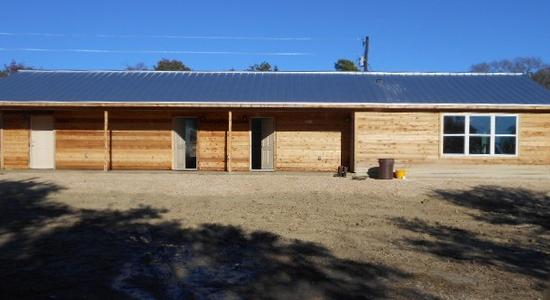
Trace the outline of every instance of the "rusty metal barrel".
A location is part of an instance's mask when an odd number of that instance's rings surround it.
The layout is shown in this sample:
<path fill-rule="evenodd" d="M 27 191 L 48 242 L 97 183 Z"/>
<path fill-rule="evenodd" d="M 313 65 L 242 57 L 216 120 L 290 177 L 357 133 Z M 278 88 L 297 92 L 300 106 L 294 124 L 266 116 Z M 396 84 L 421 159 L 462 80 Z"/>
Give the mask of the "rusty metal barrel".
<path fill-rule="evenodd" d="M 388 158 L 381 158 L 383 159 L 379 159 L 379 166 L 378 179 L 393 179 L 394 165 L 394 159 Z"/>

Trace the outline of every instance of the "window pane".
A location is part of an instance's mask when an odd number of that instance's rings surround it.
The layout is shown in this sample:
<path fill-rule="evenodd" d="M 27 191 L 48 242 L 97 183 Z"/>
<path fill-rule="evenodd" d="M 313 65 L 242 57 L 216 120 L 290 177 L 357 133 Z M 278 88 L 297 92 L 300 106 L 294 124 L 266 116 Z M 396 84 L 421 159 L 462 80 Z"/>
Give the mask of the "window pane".
<path fill-rule="evenodd" d="M 495 154 L 502 154 L 515 155 L 516 153 L 516 137 L 507 137 L 497 136 L 495 139 Z"/>
<path fill-rule="evenodd" d="M 469 150 L 470 154 L 490 154 L 490 136 L 470 136 L 469 143 Z"/>
<path fill-rule="evenodd" d="M 471 116 L 470 119 L 470 133 L 473 134 L 490 134 L 491 120 L 489 116 Z"/>
<path fill-rule="evenodd" d="M 497 134 L 516 134 L 516 117 L 512 116 L 505 116 L 507 117 L 502 116 L 500 116 L 495 117 L 495 127 L 496 125 L 495 132 Z"/>
<path fill-rule="evenodd" d="M 197 131 L 197 119 L 193 118 L 185 119 L 185 144 L 186 148 L 185 153 L 185 158 L 186 162 L 185 167 L 188 169 L 195 169 L 197 160 L 196 157 Z"/>
<path fill-rule="evenodd" d="M 464 154 L 465 144 L 465 138 L 461 136 L 445 136 L 443 142 L 443 150 L 444 154 Z"/>
<path fill-rule="evenodd" d="M 465 132 L 465 117 L 463 116 L 445 116 L 444 119 L 444 133 L 447 134 L 464 134 Z"/>

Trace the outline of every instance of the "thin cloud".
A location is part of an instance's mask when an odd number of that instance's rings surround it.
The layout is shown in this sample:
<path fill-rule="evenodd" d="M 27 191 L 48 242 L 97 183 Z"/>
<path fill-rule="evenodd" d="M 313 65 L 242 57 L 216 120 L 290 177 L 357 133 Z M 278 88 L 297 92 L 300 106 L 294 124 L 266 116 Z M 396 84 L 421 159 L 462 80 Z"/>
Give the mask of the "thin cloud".
<path fill-rule="evenodd" d="M 255 36 L 248 37 L 246 36 L 220 36 L 198 35 L 128 35 L 106 34 L 72 34 L 50 33 L 39 33 L 29 32 L 25 33 L 7 32 L 0 32 L 0 36 L 27 36 L 50 37 L 59 37 L 80 38 L 84 37 L 105 38 L 142 38 L 165 39 L 191 39 L 214 40 L 249 40 L 272 41 L 310 41 L 314 39 L 310 37 L 277 37 Z"/>
<path fill-rule="evenodd" d="M 0 51 L 9 52 L 63 52 L 84 53 L 107 54 L 193 54 L 216 55 L 238 55 L 261 56 L 306 56 L 311 55 L 311 53 L 301 52 L 259 52 L 237 51 L 198 51 L 176 50 L 123 50 L 101 49 L 88 49 L 68 48 L 62 49 L 40 48 L 0 48 Z"/>

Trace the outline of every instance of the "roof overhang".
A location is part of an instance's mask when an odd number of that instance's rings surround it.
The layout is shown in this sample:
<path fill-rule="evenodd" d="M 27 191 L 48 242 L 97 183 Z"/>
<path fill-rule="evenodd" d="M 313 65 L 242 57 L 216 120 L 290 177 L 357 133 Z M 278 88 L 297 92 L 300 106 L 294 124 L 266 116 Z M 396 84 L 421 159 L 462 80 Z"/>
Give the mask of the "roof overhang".
<path fill-rule="evenodd" d="M 510 110 L 516 111 L 523 110 L 550 110 L 550 105 L 542 104 L 495 104 L 477 103 L 460 104 L 454 103 L 322 103 L 306 102 L 308 103 L 264 102 L 260 103 L 254 102 L 69 102 L 65 101 L 61 102 L 49 101 L 0 101 L 0 109 L 23 109 L 28 108 L 37 109 L 41 108 L 48 109 L 79 108 L 189 108 L 280 108 L 298 108 L 349 109 L 366 110 L 370 109 L 379 110 L 401 110 L 405 109 L 424 110 Z"/>

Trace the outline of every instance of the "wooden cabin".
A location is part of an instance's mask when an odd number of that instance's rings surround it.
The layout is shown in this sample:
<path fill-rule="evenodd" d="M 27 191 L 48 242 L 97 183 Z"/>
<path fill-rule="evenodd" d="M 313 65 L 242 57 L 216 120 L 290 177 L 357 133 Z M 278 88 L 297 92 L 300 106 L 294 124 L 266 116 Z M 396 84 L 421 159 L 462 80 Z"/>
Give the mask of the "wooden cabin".
<path fill-rule="evenodd" d="M 550 93 L 523 74 L 326 72 L 183 72 L 127 71 L 21 71 L 0 80 L 0 168 L 5 169 L 176 170 L 242 171 L 334 171 L 340 166 L 348 166 L 352 171 L 363 172 L 376 165 L 378 158 L 395 158 L 398 164 L 550 164 Z"/>

